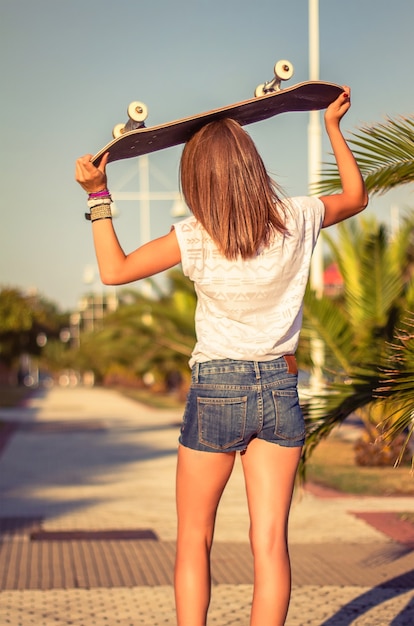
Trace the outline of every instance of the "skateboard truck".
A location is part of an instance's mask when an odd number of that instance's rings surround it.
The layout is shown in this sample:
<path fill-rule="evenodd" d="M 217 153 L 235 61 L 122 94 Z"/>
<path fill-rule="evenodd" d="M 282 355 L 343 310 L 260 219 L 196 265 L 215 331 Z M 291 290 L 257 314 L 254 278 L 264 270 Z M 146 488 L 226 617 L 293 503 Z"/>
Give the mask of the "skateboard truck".
<path fill-rule="evenodd" d="M 134 101 L 129 104 L 127 111 L 128 117 L 128 121 L 124 124 L 117 124 L 113 129 L 112 134 L 115 139 L 127 132 L 130 131 L 145 127 L 145 121 L 148 115 L 148 110 L 147 106 L 143 103 L 138 101 Z"/>
<path fill-rule="evenodd" d="M 259 97 L 267 94 L 273 92 L 281 90 L 281 81 L 288 80 L 293 76 L 294 70 L 293 64 L 286 60 L 281 60 L 275 63 L 274 70 L 275 75 L 273 79 L 264 83 L 259 85 L 256 89 L 254 93 L 255 97 Z"/>
<path fill-rule="evenodd" d="M 146 127 L 144 123 L 148 113 L 147 107 L 142 102 L 132 102 L 128 108 L 128 119 L 126 123 L 117 125 L 113 130 L 114 138 L 93 157 L 92 161 L 95 165 L 99 164 L 104 154 L 108 153 L 108 162 L 137 157 L 185 143 L 204 125 L 212 121 L 220 120 L 226 117 L 235 120 L 242 126 L 266 120 L 282 113 L 297 111 L 309 111 L 325 109 L 344 91 L 342 87 L 336 84 L 320 81 L 307 81 L 281 89 L 281 82 L 292 77 L 294 68 L 288 60 L 281 60 L 274 65 L 274 78 L 256 88 L 255 95 L 248 99 L 198 114 L 154 126 Z"/>
<path fill-rule="evenodd" d="M 145 121 L 148 115 L 148 109 L 146 105 L 138 100 L 130 103 L 127 110 L 128 120 L 125 124 L 120 123 L 113 128 L 112 135 L 115 140 L 127 132 L 143 128 L 145 128 Z M 281 90 L 281 82 L 289 79 L 293 76 L 294 70 L 292 63 L 287 60 L 279 60 L 274 67 L 274 78 L 271 80 L 259 85 L 254 92 L 255 97 L 258 97 Z"/>

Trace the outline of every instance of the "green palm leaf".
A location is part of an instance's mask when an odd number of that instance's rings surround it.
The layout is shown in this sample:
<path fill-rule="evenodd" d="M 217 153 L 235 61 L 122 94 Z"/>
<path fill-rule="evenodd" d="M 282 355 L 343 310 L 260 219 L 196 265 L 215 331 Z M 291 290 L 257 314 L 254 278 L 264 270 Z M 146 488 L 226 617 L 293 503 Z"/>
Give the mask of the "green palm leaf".
<path fill-rule="evenodd" d="M 414 116 L 401 117 L 395 119 L 389 118 L 383 123 L 362 127 L 358 133 L 352 133 L 349 142 L 365 180 L 368 192 L 372 194 L 382 194 L 391 189 L 400 185 L 414 182 Z M 315 192 L 321 195 L 331 193 L 339 190 L 341 185 L 336 165 L 328 162 L 322 173 L 322 182 L 315 185 Z"/>
<path fill-rule="evenodd" d="M 376 359 L 374 350 L 375 344 L 371 339 L 372 333 L 389 336 L 387 330 L 397 302 L 401 297 L 405 289 L 404 274 L 401 265 L 403 258 L 397 251 L 400 247 L 400 236 L 390 241 L 384 226 L 377 223 L 375 217 L 368 219 L 360 218 L 339 224 L 336 230 L 337 237 L 323 233 L 344 281 L 344 290 L 342 307 L 346 314 L 347 320 L 353 334 L 353 346 L 356 351 L 355 358 L 359 352 L 370 351 L 372 360 Z M 405 242 L 406 232 L 403 228 L 401 232 L 401 243 Z"/>
<path fill-rule="evenodd" d="M 326 357 L 334 366 L 338 367 L 345 372 L 349 371 L 350 361 L 352 354 L 352 343 L 353 335 L 346 314 L 330 299 L 325 297 L 317 298 L 313 292 L 308 288 L 305 295 L 304 304 L 304 316 L 302 332 L 303 338 L 309 338 L 315 333 L 323 342 L 325 347 Z"/>
<path fill-rule="evenodd" d="M 307 429 L 307 436 L 301 460 L 299 471 L 301 482 L 306 479 L 306 464 L 317 445 L 330 434 L 332 430 L 343 422 L 350 414 L 372 402 L 373 393 L 378 386 L 378 368 L 374 365 L 365 367 L 356 367 L 350 371 L 352 377 L 342 381 L 330 382 L 325 391 L 319 394 L 308 403 L 302 407 Z"/>

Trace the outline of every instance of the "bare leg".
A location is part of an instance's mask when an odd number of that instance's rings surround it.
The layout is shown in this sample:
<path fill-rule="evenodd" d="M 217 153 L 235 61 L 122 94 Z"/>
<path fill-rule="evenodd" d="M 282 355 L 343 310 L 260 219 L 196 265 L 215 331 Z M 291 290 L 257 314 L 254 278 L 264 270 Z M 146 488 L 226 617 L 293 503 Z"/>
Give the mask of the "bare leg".
<path fill-rule="evenodd" d="M 235 453 L 213 453 L 196 451 L 180 445 L 178 452 L 176 493 L 178 521 L 177 548 L 175 570 L 175 594 L 178 626 L 205 626 L 211 591 L 210 568 L 210 554 L 217 508 L 225 486 L 231 474 L 234 465 Z"/>
<path fill-rule="evenodd" d="M 301 452 L 301 447 L 284 447 L 256 439 L 251 441 L 242 459 L 251 521 L 250 536 L 254 560 L 254 591 L 250 626 L 283 626 L 287 614 L 291 591 L 291 573 L 287 542 L 287 526 L 296 472 Z"/>

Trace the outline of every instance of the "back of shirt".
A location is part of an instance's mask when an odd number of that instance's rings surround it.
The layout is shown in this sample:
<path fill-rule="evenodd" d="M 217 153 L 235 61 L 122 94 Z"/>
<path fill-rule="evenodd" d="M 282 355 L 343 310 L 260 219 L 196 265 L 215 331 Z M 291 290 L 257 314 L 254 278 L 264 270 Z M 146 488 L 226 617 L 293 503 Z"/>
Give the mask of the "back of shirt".
<path fill-rule="evenodd" d="M 262 361 L 271 360 L 287 354 L 293 354 L 297 347 L 302 320 L 303 298 L 309 274 L 311 256 L 322 225 L 324 214 L 324 204 L 316 197 L 299 197 L 285 200 L 287 235 L 276 234 L 272 243 L 250 259 L 227 260 L 218 250 L 214 242 L 194 216 L 192 216 L 174 225 L 181 253 L 183 271 L 194 283 L 198 300 L 195 319 L 197 340 L 189 365 L 214 359 L 228 359 Z"/>

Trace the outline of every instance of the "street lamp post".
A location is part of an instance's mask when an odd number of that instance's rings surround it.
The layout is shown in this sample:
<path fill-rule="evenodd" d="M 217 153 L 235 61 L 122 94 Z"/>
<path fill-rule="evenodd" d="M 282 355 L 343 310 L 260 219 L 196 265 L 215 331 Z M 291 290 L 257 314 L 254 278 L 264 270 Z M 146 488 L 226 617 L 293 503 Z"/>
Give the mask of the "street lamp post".
<path fill-rule="evenodd" d="M 314 185 L 319 182 L 322 156 L 322 136 L 319 110 L 310 111 L 308 131 L 308 172 L 309 194 L 314 193 Z M 319 0 L 309 0 L 309 76 L 310 80 L 315 81 L 319 80 Z M 322 241 L 319 239 L 314 251 L 311 266 L 311 287 L 315 292 L 317 297 L 320 298 L 323 292 L 323 260 Z"/>
<path fill-rule="evenodd" d="M 315 183 L 319 182 L 322 157 L 322 135 L 319 111 L 311 111 L 308 129 L 308 173 L 309 193 L 313 195 Z M 319 0 L 309 0 L 309 79 L 315 81 L 319 80 Z M 313 253 L 310 271 L 310 285 L 317 298 L 322 298 L 324 285 L 323 276 L 323 250 L 322 239 L 319 238 Z M 324 362 L 324 346 L 322 341 L 314 335 L 311 339 L 311 355 L 313 366 L 310 382 L 312 388 L 316 393 L 321 389 L 323 380 L 322 369 Z"/>

